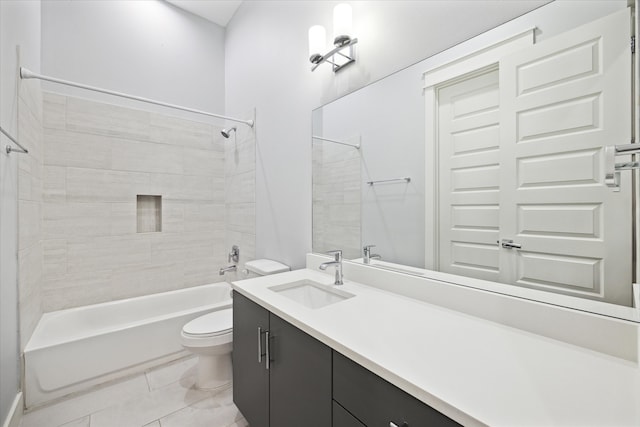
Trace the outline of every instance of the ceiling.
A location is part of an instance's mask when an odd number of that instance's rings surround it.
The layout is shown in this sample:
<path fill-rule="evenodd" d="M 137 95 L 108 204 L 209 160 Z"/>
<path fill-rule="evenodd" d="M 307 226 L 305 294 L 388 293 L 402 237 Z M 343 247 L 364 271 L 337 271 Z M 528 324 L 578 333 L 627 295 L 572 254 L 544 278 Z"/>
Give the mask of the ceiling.
<path fill-rule="evenodd" d="M 235 12 L 242 2 L 242 0 L 165 0 L 168 2 L 180 8 L 202 17 L 225 28 Z"/>

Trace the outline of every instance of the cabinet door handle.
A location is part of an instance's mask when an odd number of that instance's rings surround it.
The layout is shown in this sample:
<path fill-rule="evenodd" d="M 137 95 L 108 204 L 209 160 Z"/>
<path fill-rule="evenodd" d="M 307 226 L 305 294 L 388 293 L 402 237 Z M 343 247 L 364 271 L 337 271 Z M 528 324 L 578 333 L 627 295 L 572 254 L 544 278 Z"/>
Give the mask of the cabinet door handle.
<path fill-rule="evenodd" d="M 265 331 L 265 336 L 266 356 L 266 361 L 265 366 L 266 364 L 266 369 L 269 370 L 270 368 L 270 333 L 269 331 Z"/>
<path fill-rule="evenodd" d="M 257 347 L 258 351 L 258 363 L 262 363 L 262 357 L 264 353 L 262 351 L 262 336 L 263 332 L 261 326 L 257 328 L 258 333 L 257 335 L 258 343 Z"/>
<path fill-rule="evenodd" d="M 403 422 L 400 426 L 397 424 L 393 422 L 389 422 L 389 427 L 409 427 L 409 424 L 407 422 Z"/>

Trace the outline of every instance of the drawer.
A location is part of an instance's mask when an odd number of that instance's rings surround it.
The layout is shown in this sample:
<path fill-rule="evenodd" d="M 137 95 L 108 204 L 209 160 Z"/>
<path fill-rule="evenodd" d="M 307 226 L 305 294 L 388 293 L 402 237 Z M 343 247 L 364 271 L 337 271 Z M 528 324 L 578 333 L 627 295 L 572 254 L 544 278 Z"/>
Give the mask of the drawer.
<path fill-rule="evenodd" d="M 367 427 L 363 424 L 340 405 L 335 401 L 333 401 L 332 427 Z"/>
<path fill-rule="evenodd" d="M 333 399 L 368 427 L 390 427 L 392 422 L 399 427 L 454 426 L 461 425 L 383 379 L 337 352 L 333 350 Z"/>

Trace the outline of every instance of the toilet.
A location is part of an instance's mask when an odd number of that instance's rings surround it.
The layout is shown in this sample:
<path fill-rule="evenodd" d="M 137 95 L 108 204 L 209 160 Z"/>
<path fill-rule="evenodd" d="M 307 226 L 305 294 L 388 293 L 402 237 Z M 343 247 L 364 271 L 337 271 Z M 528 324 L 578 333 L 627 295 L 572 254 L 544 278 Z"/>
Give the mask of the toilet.
<path fill-rule="evenodd" d="M 211 312 L 195 319 L 184 325 L 181 334 L 181 344 L 187 350 L 198 355 L 196 388 L 208 390 L 223 388 L 229 385 L 232 379 L 231 353 L 232 349 L 232 326 L 233 322 L 232 309 L 228 308 Z M 243 278 L 256 277 L 290 271 L 289 267 L 279 262 L 267 259 L 260 259 L 245 263 Z"/>

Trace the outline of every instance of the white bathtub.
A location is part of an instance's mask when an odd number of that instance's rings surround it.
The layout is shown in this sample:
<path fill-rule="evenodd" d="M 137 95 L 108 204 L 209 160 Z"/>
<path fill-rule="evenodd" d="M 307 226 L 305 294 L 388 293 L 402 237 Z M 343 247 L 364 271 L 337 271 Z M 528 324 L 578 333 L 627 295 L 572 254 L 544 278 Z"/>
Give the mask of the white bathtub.
<path fill-rule="evenodd" d="M 225 282 L 174 291 L 47 313 L 43 315 L 25 349 L 25 399 L 27 408 L 154 366 L 187 355 L 180 343 L 180 332 L 184 324 L 199 316 L 212 311 L 231 307 L 230 286 Z"/>

